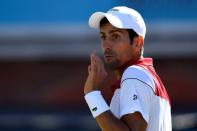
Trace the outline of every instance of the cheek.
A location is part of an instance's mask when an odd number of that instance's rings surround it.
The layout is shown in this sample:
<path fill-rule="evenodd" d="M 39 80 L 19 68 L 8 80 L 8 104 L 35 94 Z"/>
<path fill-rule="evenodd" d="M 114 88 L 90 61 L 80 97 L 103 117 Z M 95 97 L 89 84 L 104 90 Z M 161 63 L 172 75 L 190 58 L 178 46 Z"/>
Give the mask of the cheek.
<path fill-rule="evenodd" d="M 103 43 L 99 44 L 102 46 L 100 46 L 103 52 L 105 51 L 105 49 Z"/>
<path fill-rule="evenodd" d="M 130 45 L 128 44 L 129 45 L 123 44 L 119 45 L 120 46 L 117 45 L 114 49 L 115 53 L 116 52 L 118 60 L 119 59 L 125 59 L 125 57 L 130 57 L 132 53 L 131 52 L 132 50 Z"/>

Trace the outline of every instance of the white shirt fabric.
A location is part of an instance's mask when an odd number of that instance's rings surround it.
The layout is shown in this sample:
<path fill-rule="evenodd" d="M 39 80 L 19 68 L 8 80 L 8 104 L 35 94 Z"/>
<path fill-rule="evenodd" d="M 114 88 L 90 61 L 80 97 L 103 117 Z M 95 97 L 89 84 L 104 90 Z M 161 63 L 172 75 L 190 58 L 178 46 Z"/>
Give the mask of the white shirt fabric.
<path fill-rule="evenodd" d="M 171 120 L 171 108 L 168 100 L 164 99 L 159 96 L 155 95 L 155 86 L 152 75 L 143 68 L 135 65 L 128 67 L 123 74 L 121 81 L 121 88 L 115 90 L 115 91 L 110 104 L 110 109 L 115 116 L 120 119 L 123 116 L 127 114 L 138 112 L 140 112 L 144 119 L 148 124 L 147 129 L 146 131 L 172 131 Z"/>

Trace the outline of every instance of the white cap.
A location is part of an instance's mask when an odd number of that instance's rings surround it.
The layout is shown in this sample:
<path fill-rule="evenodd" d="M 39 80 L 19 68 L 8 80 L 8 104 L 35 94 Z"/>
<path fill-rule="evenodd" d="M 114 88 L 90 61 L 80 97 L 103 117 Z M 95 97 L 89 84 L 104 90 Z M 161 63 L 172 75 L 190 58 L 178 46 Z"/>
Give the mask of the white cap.
<path fill-rule="evenodd" d="M 100 22 L 102 18 L 106 17 L 108 20 L 114 27 L 124 29 L 133 29 L 136 33 L 144 38 L 145 38 L 146 30 L 146 26 L 144 21 L 141 15 L 135 10 L 134 9 L 123 6 L 119 6 L 111 9 L 107 12 L 106 13 L 102 12 L 96 12 L 91 15 L 89 19 L 89 26 L 93 28 L 100 28 Z"/>

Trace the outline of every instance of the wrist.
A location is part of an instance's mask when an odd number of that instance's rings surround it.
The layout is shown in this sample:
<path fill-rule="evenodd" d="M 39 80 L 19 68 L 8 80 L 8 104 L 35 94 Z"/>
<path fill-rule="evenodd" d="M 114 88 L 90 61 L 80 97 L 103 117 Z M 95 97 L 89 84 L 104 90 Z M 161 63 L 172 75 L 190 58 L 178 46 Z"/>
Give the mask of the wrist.
<path fill-rule="evenodd" d="M 94 91 L 98 91 L 99 89 L 99 87 L 97 86 L 89 85 L 85 85 L 84 89 L 84 93 L 85 95 L 89 93 Z"/>
<path fill-rule="evenodd" d="M 84 95 L 85 95 L 92 92 L 97 91 L 101 91 L 97 89 L 93 89 L 91 90 L 84 90 Z"/>
<path fill-rule="evenodd" d="M 110 109 L 106 102 L 101 94 L 101 91 L 97 90 L 93 90 L 95 91 L 92 91 L 88 93 L 85 95 L 85 99 L 87 103 L 94 118 L 95 118 L 104 112 Z"/>

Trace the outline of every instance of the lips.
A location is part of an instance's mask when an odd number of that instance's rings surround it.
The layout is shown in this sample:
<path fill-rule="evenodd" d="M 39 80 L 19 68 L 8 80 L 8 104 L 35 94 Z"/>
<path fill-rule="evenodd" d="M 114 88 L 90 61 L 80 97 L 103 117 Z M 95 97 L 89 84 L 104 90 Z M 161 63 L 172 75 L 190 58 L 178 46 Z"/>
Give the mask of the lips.
<path fill-rule="evenodd" d="M 113 55 L 105 55 L 105 57 L 113 57 Z"/>
<path fill-rule="evenodd" d="M 105 55 L 104 57 L 106 61 L 111 61 L 112 60 L 114 56 L 112 55 Z"/>
<path fill-rule="evenodd" d="M 105 55 L 104 57 L 108 58 L 115 57 L 113 55 Z"/>
<path fill-rule="evenodd" d="M 104 56 L 109 57 L 115 56 L 114 55 L 114 53 L 104 53 Z"/>
<path fill-rule="evenodd" d="M 110 51 L 106 51 L 104 54 L 104 57 L 107 59 L 113 58 L 115 56 L 114 52 Z"/>

